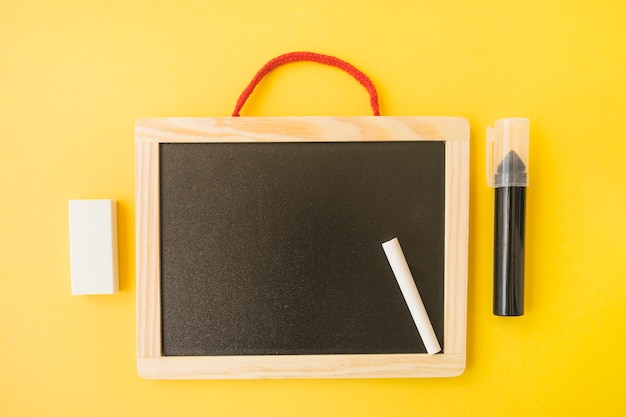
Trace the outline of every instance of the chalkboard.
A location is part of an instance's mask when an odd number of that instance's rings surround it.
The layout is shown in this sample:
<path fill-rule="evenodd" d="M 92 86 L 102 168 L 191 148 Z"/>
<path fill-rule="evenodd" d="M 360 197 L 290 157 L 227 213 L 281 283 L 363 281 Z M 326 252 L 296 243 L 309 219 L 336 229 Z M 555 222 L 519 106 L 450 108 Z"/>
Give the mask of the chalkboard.
<path fill-rule="evenodd" d="M 467 261 L 468 122 L 457 118 L 383 117 L 311 118 L 176 118 L 139 120 L 136 126 L 137 160 L 138 287 L 138 365 L 141 376 L 156 378 L 368 377 L 446 376 L 459 374 L 464 370 Z M 380 244 L 398 237 L 444 353 L 428 356 Z"/>

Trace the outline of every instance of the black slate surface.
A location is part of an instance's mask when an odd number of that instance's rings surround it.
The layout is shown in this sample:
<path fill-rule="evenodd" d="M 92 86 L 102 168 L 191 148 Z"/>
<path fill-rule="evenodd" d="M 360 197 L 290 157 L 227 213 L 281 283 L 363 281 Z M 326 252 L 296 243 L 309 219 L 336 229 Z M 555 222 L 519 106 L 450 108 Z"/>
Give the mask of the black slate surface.
<path fill-rule="evenodd" d="M 362 142 L 354 143 L 276 143 L 160 144 L 160 194 L 162 342 L 164 356 L 211 355 L 410 353 L 426 352 L 380 244 L 398 236 L 442 348 L 443 342 L 444 188 L 445 149 L 443 142 Z"/>

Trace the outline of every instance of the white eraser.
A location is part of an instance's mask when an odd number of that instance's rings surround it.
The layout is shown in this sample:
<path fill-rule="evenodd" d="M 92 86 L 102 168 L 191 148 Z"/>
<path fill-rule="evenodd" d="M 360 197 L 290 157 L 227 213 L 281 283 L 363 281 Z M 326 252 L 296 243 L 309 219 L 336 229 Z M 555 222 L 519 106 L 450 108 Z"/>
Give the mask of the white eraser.
<path fill-rule="evenodd" d="M 69 200 L 71 284 L 73 295 L 112 294 L 118 291 L 117 217 L 115 200 Z"/>
<path fill-rule="evenodd" d="M 441 351 L 441 348 L 415 283 L 407 262 L 397 238 L 391 240 L 382 244 L 384 250 L 391 267 L 418 331 L 429 355 L 435 354 Z"/>

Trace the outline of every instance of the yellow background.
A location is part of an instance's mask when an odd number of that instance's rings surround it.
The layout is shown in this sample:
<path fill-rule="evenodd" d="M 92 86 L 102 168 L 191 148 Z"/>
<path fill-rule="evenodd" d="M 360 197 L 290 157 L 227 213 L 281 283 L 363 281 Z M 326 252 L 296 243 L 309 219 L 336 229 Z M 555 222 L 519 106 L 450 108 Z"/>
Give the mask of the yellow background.
<path fill-rule="evenodd" d="M 223 1 L 138 1 L 2 0 L 0 10 L 0 416 L 433 416 L 626 415 L 626 3 L 622 0 L 466 0 L 340 1 L 335 0 Z M 135 367 L 134 120 L 144 117 L 229 115 L 239 94 L 259 67 L 271 58 L 292 50 L 307 50 L 339 56 L 370 75 L 378 87 L 383 115 L 451 115 L 469 118 L 471 129 L 471 190 L 467 370 L 460 378 L 443 379 L 211 381 L 155 381 L 139 379 Z M 512 116 L 530 117 L 532 138 L 527 220 L 527 314 L 520 318 L 498 318 L 491 315 L 493 191 L 485 181 L 485 128 L 497 119 Z M 70 290 L 67 199 L 109 198 L 118 200 L 121 294 L 73 298 Z M 244 109 L 242 115 L 370 115 L 367 95 L 360 85 L 340 71 L 315 64 L 293 64 L 269 75 Z"/>

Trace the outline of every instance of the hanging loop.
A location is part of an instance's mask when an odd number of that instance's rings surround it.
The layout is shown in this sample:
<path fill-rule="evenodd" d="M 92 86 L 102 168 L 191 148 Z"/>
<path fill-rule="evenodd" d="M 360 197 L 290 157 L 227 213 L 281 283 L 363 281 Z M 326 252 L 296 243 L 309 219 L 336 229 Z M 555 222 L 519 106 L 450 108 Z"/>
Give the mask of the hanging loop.
<path fill-rule="evenodd" d="M 244 90 L 238 99 L 231 117 L 239 117 L 242 108 L 251 94 L 262 78 L 274 69 L 282 65 L 293 62 L 304 61 L 314 62 L 339 68 L 351 75 L 367 90 L 370 96 L 370 103 L 374 116 L 380 116 L 378 98 L 376 88 L 368 76 L 350 64 L 335 57 L 309 52 L 293 52 L 281 55 L 271 60 L 260 69 L 249 84 Z"/>

